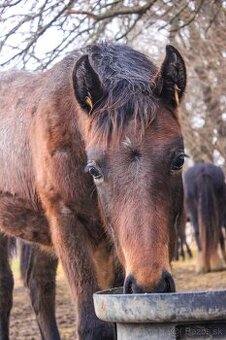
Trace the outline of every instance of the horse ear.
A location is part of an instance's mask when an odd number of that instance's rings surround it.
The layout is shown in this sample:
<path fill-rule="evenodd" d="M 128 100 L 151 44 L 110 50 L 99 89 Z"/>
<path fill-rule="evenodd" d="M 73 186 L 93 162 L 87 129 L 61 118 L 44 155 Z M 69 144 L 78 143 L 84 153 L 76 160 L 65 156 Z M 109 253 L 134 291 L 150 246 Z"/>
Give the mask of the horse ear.
<path fill-rule="evenodd" d="M 84 55 L 77 61 L 73 71 L 73 85 L 76 98 L 81 107 L 87 112 L 91 112 L 94 105 L 100 100 L 103 95 L 103 91 L 99 77 L 90 64 L 88 57 L 88 55 Z"/>
<path fill-rule="evenodd" d="M 185 90 L 186 84 L 186 69 L 184 61 L 177 49 L 170 45 L 166 45 L 166 55 L 159 72 L 156 76 L 155 83 L 155 88 L 154 90 L 155 94 L 164 100 L 164 101 L 170 108 L 175 109 L 179 104 L 183 96 Z"/>

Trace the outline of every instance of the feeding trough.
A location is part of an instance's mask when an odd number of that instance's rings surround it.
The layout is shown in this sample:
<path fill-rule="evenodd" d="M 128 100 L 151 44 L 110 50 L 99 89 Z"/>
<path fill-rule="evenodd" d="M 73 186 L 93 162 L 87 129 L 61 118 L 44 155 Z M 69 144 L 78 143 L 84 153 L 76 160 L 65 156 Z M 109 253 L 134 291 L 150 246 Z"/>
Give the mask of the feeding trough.
<path fill-rule="evenodd" d="M 166 340 L 181 339 L 226 339 L 226 290 L 212 291 L 188 292 L 183 292 L 162 294 L 122 294 L 122 288 L 115 288 L 95 293 L 94 296 L 94 303 L 97 316 L 102 320 L 110 322 L 115 322 L 117 325 L 117 340 L 155 340 L 162 339 Z"/>

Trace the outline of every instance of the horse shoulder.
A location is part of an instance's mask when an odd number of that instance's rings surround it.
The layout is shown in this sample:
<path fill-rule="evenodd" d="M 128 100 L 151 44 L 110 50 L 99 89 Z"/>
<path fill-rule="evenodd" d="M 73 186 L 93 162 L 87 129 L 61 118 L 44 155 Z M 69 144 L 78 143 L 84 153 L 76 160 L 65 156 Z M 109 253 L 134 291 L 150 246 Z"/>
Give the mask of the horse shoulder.
<path fill-rule="evenodd" d="M 86 195 L 86 189 L 83 183 L 85 174 L 84 170 L 86 162 L 86 158 L 84 146 L 79 131 L 77 123 L 77 112 L 72 83 L 72 66 L 65 68 L 65 72 L 55 69 L 49 74 L 49 78 L 43 90 L 43 94 L 40 100 L 35 118 L 33 123 L 31 139 L 33 163 L 38 192 L 41 196 L 43 200 L 54 202 L 76 202 L 80 199 L 82 195 Z"/>

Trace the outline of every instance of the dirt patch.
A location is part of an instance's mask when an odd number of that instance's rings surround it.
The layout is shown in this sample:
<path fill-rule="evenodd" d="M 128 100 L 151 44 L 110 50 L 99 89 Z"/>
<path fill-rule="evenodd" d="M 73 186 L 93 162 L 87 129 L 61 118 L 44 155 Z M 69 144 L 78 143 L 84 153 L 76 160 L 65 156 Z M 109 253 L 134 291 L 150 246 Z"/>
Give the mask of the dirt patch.
<path fill-rule="evenodd" d="M 36 340 L 40 339 L 38 327 L 36 323 L 35 316 L 31 307 L 28 293 L 20 281 L 17 268 L 18 264 L 14 264 L 15 280 L 14 304 L 11 316 L 11 329 L 10 327 L 11 340 Z M 174 262 L 172 266 L 177 288 L 177 291 L 205 290 L 222 289 L 226 289 L 226 271 L 217 272 L 205 274 L 195 274 L 195 266 L 196 258 L 184 261 Z M 74 316 L 74 310 L 71 302 L 69 289 L 61 269 L 59 269 L 57 279 L 57 320 L 62 340 L 75 340 L 74 327 L 75 323 Z"/>
<path fill-rule="evenodd" d="M 204 274 L 197 274 L 195 271 L 196 261 L 196 257 L 192 258 L 194 259 L 183 261 L 173 262 L 173 275 L 175 279 L 177 291 L 190 291 L 211 290 L 226 289 L 226 270 L 216 272 L 212 272 Z"/>

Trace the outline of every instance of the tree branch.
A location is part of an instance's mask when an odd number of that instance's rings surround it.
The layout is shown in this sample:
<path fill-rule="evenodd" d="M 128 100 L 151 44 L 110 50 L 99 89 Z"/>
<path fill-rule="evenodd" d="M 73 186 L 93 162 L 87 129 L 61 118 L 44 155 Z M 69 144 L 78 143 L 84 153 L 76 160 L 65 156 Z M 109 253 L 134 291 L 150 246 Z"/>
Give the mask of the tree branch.
<path fill-rule="evenodd" d="M 103 14 L 95 14 L 92 12 L 81 10 L 75 10 L 71 9 L 65 12 L 65 14 L 69 15 L 73 14 L 80 15 L 85 15 L 97 21 L 99 21 L 107 19 L 118 16 L 124 15 L 139 14 L 143 14 L 153 6 L 153 4 L 158 0 L 151 0 L 153 1 L 148 0 L 146 4 L 143 6 L 125 6 L 121 7 L 118 9 L 112 9 L 108 10 Z M 119 1 L 116 2 L 119 3 Z"/>

